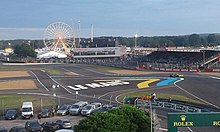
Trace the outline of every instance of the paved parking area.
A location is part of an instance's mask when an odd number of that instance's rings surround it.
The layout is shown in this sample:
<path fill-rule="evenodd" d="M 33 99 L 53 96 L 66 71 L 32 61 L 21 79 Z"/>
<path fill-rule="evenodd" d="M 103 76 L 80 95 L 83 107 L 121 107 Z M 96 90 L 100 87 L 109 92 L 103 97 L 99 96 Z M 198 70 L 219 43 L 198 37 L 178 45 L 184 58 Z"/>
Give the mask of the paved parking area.
<path fill-rule="evenodd" d="M 46 121 L 55 121 L 59 119 L 69 119 L 71 121 L 72 125 L 73 126 L 77 124 L 78 124 L 81 119 L 86 118 L 81 116 L 82 115 L 74 116 L 67 115 L 65 116 L 56 116 L 49 118 L 41 118 L 40 120 L 35 117 L 31 119 L 35 119 L 37 120 L 41 123 L 45 122 Z M 7 120 L 1 119 L 0 122 L 0 127 L 3 127 L 8 129 L 8 130 L 14 126 L 19 125 L 24 126 L 26 121 L 30 120 L 29 119 L 23 120 L 19 117 L 15 120 Z"/>

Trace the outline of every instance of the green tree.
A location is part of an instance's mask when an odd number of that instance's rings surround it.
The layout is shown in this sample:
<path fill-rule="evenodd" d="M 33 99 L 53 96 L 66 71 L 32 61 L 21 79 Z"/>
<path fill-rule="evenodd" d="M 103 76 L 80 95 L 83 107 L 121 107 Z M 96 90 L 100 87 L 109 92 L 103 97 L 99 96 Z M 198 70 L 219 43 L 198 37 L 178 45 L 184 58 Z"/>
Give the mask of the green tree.
<path fill-rule="evenodd" d="M 215 34 L 209 34 L 207 37 L 207 42 L 210 44 L 216 44 L 217 43 L 217 39 Z"/>
<path fill-rule="evenodd" d="M 200 36 L 197 34 L 193 34 L 189 36 L 189 42 L 190 46 L 196 46 L 194 47 L 199 46 L 200 42 Z"/>
<path fill-rule="evenodd" d="M 30 45 L 26 44 L 22 43 L 24 44 L 18 45 L 16 45 L 14 49 L 14 53 L 21 57 L 25 57 L 25 58 L 29 56 L 30 57 L 31 57 L 35 58 L 36 56 L 36 54 L 34 50 Z"/>
<path fill-rule="evenodd" d="M 149 114 L 147 114 L 144 112 L 136 108 L 134 108 L 130 106 L 123 106 L 116 109 L 114 109 L 106 113 L 100 113 L 94 114 L 80 121 L 78 125 L 74 126 L 74 130 L 77 132 L 145 132 L 150 131 L 150 121 Z"/>

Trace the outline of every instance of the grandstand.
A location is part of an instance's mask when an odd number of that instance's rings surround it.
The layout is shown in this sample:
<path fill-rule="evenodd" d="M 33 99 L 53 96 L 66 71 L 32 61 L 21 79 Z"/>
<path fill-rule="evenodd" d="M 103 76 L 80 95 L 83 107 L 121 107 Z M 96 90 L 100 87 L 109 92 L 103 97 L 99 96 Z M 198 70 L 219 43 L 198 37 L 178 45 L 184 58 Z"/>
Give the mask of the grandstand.
<path fill-rule="evenodd" d="M 151 65 L 156 65 L 156 67 L 173 68 L 209 68 L 215 65 L 212 64 L 217 64 L 219 63 L 218 58 L 219 51 L 211 50 L 199 50 L 201 51 L 193 52 L 189 52 L 171 51 L 156 51 L 151 53 L 151 54 L 144 56 L 139 56 L 141 63 Z"/>

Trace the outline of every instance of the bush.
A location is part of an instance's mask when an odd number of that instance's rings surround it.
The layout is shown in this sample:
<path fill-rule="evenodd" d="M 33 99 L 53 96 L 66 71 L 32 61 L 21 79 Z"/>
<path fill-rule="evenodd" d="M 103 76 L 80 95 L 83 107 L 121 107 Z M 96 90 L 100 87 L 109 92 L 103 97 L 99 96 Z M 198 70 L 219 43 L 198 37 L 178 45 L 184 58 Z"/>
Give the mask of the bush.
<path fill-rule="evenodd" d="M 90 116 L 80 121 L 78 125 L 74 126 L 74 130 L 77 132 L 146 132 L 150 131 L 150 119 L 149 114 L 142 111 L 136 108 L 134 108 L 130 106 L 122 106 L 120 107 L 112 110 L 106 113 L 97 113 Z"/>

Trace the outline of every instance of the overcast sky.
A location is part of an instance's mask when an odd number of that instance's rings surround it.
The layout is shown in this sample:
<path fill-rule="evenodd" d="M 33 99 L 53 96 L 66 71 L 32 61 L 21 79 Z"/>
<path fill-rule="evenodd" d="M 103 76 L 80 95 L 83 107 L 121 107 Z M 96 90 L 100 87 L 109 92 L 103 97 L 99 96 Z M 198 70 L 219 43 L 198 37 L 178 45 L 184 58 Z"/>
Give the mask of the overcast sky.
<path fill-rule="evenodd" d="M 80 20 L 81 30 L 81 37 L 89 37 L 92 23 L 94 26 L 94 32 L 95 36 L 133 36 L 137 34 L 141 36 L 177 35 L 180 35 L 196 33 L 213 33 L 220 32 L 220 0 L 0 0 L 0 39 L 16 39 L 20 38 L 29 39 L 43 39 L 43 32 L 48 25 L 55 22 L 64 22 L 70 25 L 73 18 L 76 35 L 77 34 L 78 20 Z"/>

